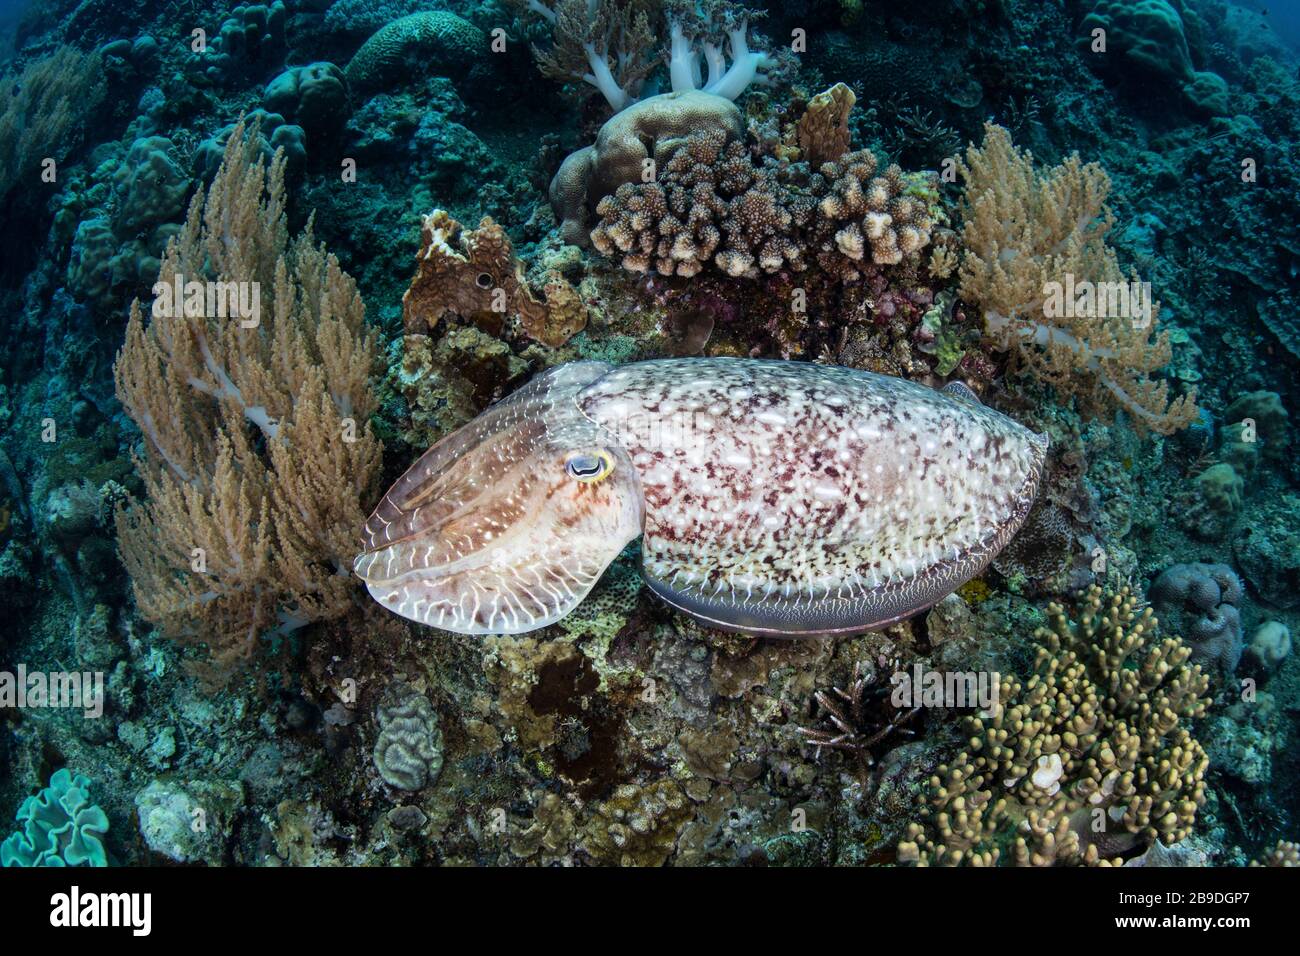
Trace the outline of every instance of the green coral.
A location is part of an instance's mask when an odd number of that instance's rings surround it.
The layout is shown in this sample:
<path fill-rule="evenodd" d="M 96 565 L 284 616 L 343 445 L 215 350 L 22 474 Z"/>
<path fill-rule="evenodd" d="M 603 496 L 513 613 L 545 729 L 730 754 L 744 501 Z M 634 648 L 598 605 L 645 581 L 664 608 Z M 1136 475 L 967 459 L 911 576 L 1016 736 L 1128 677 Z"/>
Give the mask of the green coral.
<path fill-rule="evenodd" d="M 104 867 L 108 865 L 102 838 L 109 828 L 108 818 L 99 806 L 91 803 L 89 793 L 90 779 L 63 768 L 54 773 L 47 788 L 25 800 L 15 816 L 20 828 L 0 845 L 0 866 L 81 866 Z"/>

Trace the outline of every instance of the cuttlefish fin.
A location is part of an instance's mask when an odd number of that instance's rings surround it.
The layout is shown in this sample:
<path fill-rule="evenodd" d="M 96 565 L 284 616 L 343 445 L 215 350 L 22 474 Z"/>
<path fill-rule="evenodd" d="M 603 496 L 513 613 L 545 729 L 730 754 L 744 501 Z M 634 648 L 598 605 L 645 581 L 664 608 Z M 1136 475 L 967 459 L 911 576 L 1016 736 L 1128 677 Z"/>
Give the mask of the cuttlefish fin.
<path fill-rule="evenodd" d="M 983 405 L 975 392 L 967 385 L 961 381 L 953 381 L 943 386 L 940 391 L 952 397 L 966 402 L 970 404 L 978 406 Z"/>

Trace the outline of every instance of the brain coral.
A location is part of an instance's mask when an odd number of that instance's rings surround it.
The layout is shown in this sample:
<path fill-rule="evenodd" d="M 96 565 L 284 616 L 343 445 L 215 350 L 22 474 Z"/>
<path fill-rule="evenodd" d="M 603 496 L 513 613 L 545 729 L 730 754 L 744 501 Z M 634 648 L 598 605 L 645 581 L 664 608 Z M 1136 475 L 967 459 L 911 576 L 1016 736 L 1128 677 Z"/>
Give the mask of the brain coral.
<path fill-rule="evenodd" d="M 1193 651 L 1193 659 L 1201 663 L 1214 664 L 1225 674 L 1233 673 L 1241 657 L 1243 646 L 1241 617 L 1238 608 L 1244 594 L 1240 579 L 1232 569 L 1222 564 L 1176 564 L 1162 572 L 1152 583 L 1149 594 L 1153 606 L 1167 629 L 1180 635 Z"/>
<path fill-rule="evenodd" d="M 616 114 L 602 126 L 593 145 L 569 155 L 554 177 L 550 186 L 550 201 L 566 243 L 587 246 L 587 222 L 602 198 L 614 192 L 621 184 L 643 182 L 648 160 L 653 160 L 655 171 L 661 170 L 688 135 L 717 132 L 725 138 L 739 138 L 744 127 L 740 111 L 730 99 L 702 91 L 666 93 L 644 99 Z"/>
<path fill-rule="evenodd" d="M 63 768 L 54 773 L 47 788 L 25 800 L 15 816 L 20 828 L 0 845 L 0 866 L 107 866 L 107 855 L 101 839 L 109 827 L 109 821 L 103 810 L 89 801 L 89 778 Z"/>
<path fill-rule="evenodd" d="M 469 21 L 447 11 L 426 11 L 400 18 L 385 25 L 365 42 L 346 67 L 346 78 L 354 89 L 365 90 L 382 89 L 406 76 L 463 72 L 472 52 L 486 50 L 486 36 Z"/>
<path fill-rule="evenodd" d="M 416 791 L 436 781 L 443 764 L 443 738 L 434 709 L 426 697 L 408 685 L 399 681 L 389 685 L 385 690 L 376 709 L 376 719 L 379 726 L 379 734 L 374 747 L 374 761 L 381 777 L 390 785 L 401 790 Z"/>

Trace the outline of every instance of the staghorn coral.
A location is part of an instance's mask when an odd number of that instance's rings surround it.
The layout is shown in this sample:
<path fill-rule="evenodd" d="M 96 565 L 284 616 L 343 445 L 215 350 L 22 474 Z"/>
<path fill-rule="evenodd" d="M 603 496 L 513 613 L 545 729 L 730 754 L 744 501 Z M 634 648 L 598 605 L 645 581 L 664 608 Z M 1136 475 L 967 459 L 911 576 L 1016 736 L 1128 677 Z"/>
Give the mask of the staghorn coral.
<path fill-rule="evenodd" d="M 117 512 L 118 539 L 140 613 L 171 637 L 209 649 L 203 676 L 220 685 L 267 634 L 283 634 L 312 621 L 340 616 L 351 607 L 354 584 L 347 570 L 379 464 L 382 447 L 367 423 L 375 402 L 369 386 L 376 355 L 375 335 L 364 328 L 364 308 L 354 282 L 307 231 L 290 241 L 284 213 L 284 157 L 278 153 L 268 169 L 257 156 L 257 136 L 240 122 L 228 140 L 224 161 L 210 188 L 196 195 L 183 230 L 165 252 L 150 321 L 136 301 L 114 369 L 117 397 L 143 434 L 145 455 L 136 462 L 147 496 Z M 261 302 L 254 316 L 205 303 L 203 291 L 235 298 L 240 285 Z M 188 282 L 196 282 L 199 293 L 167 301 Z"/>
<path fill-rule="evenodd" d="M 1044 171 L 1034 168 L 1032 155 L 1014 147 L 1007 129 L 988 123 L 982 146 L 971 146 L 959 166 L 966 187 L 962 201 L 964 254 L 959 271 L 961 298 L 980 307 L 989 341 L 1063 396 L 1073 396 L 1086 413 L 1097 415 L 1119 407 L 1129 413 L 1137 427 L 1170 435 L 1196 419 L 1195 391 L 1171 401 L 1166 383 L 1151 376 L 1170 361 L 1171 348 L 1167 332 L 1151 336 L 1157 324 L 1154 303 L 1149 316 L 1124 316 L 1125 309 L 1108 306 L 1127 302 L 1128 283 L 1105 239 L 1114 219 L 1105 202 L 1111 181 L 1097 164 L 1082 164 L 1076 154 L 1063 164 Z M 1048 299 L 1054 286 L 1090 283 L 1098 290 L 1092 308 L 1054 310 Z"/>
<path fill-rule="evenodd" d="M 1050 628 L 1040 629 L 1034 671 L 1027 681 L 1001 674 L 996 707 L 962 720 L 969 747 L 930 779 L 928 801 L 933 812 L 922 822 L 910 824 L 898 848 L 898 860 L 926 865 L 993 865 L 1008 860 L 1018 865 L 1115 865 L 1119 854 L 1159 840 L 1169 846 L 1181 841 L 1190 831 L 1204 796 L 1202 778 L 1208 762 L 1205 751 L 1182 722 L 1202 715 L 1208 705 L 1206 676 L 1188 661 L 1192 651 L 1175 638 L 1160 639 L 1151 609 L 1139 610 L 1135 595 L 1126 587 L 1111 595 L 1094 586 L 1082 599 L 1073 621 L 1061 605 L 1049 605 Z"/>
<path fill-rule="evenodd" d="M 916 731 L 906 726 L 921 711 L 920 703 L 905 710 L 893 706 L 890 700 L 894 686 L 888 675 L 898 673 L 900 665 L 896 660 L 891 667 L 874 667 L 860 660 L 855 663 L 848 689 L 832 686 L 830 693 L 818 691 L 812 696 L 824 726 L 808 728 L 801 727 L 796 730 L 812 747 L 819 760 L 824 750 L 847 752 L 869 767 L 875 762 L 874 750 L 896 735 L 913 736 Z"/>
<path fill-rule="evenodd" d="M 718 130 L 692 135 L 672 156 L 653 183 L 626 183 L 598 203 L 599 222 L 591 234 L 592 244 L 603 254 L 620 257 L 624 268 L 670 275 L 695 276 L 709 265 L 734 278 L 808 269 L 811 252 L 825 271 L 844 281 L 858 281 L 870 265 L 894 265 L 919 252 L 929 241 L 931 222 L 927 203 L 912 193 L 911 182 L 896 166 L 875 177 L 876 159 L 869 150 L 845 154 L 838 162 L 825 164 L 803 184 L 789 166 L 769 157 L 757 163 L 743 143 L 729 140 Z"/>
<path fill-rule="evenodd" d="M 489 217 L 483 217 L 476 229 L 467 230 L 444 210 L 436 209 L 423 219 L 416 274 L 403 297 L 404 326 L 412 334 L 434 329 L 445 316 L 453 314 L 474 322 L 493 336 L 502 334 L 507 316 L 517 320 L 521 329 L 531 338 L 553 348 L 562 345 L 587 324 L 587 309 L 575 289 L 556 272 L 549 275 L 542 301 L 535 297 L 525 280 L 522 266 L 505 231 Z"/>

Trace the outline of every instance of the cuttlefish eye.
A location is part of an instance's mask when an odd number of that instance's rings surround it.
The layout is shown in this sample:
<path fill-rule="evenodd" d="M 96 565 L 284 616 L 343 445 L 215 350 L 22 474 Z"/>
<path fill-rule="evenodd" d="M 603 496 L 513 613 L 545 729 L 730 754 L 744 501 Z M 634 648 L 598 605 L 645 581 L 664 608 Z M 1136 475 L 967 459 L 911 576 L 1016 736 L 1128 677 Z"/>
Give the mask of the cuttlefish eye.
<path fill-rule="evenodd" d="M 591 453 L 581 453 L 570 456 L 565 463 L 565 468 L 568 475 L 579 482 L 592 483 L 600 481 L 606 477 L 613 471 L 614 465 L 613 459 L 607 452 L 599 451 Z"/>

